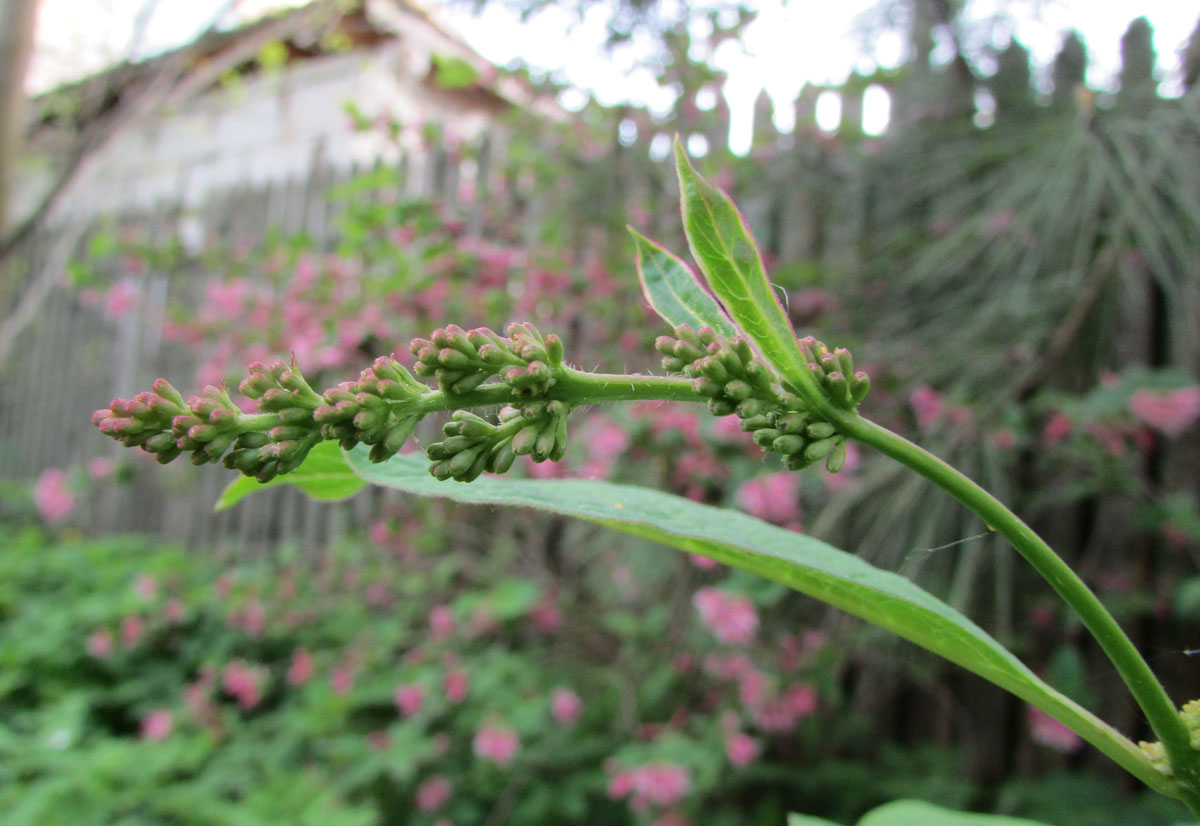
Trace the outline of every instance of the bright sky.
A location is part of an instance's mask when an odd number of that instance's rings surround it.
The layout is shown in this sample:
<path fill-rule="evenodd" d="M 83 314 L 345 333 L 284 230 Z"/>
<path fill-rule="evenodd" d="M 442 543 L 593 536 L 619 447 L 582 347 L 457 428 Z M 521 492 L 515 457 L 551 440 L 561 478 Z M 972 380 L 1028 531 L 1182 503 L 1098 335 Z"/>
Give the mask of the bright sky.
<path fill-rule="evenodd" d="M 895 66 L 903 59 L 903 44 L 897 36 L 878 37 L 872 56 L 863 56 L 855 25 L 874 0 L 764 0 L 740 47 L 728 41 L 712 56 L 715 64 L 729 73 L 725 91 L 734 119 L 733 147 L 741 150 L 749 138 L 750 113 L 757 93 L 765 87 L 776 104 L 778 126 L 790 130 L 791 104 L 804 82 L 839 83 L 852 71 Z M 141 57 L 188 42 L 224 9 L 237 7 L 221 21 L 229 25 L 284 5 L 295 5 L 293 0 L 65 0 L 43 0 L 37 45 L 29 84 L 32 89 L 46 89 L 132 53 Z M 568 16 L 553 6 L 524 25 L 497 3 L 476 17 L 461 7 L 437 9 L 437 15 L 485 57 L 502 66 L 519 59 L 559 80 L 591 91 L 604 104 L 633 100 L 661 110 L 670 103 L 672 92 L 658 88 L 648 70 L 632 71 L 633 57 L 629 50 L 609 57 L 601 49 L 604 33 L 601 13 L 592 14 L 567 35 Z M 1100 88 L 1113 88 L 1121 36 L 1134 16 L 1146 15 L 1153 25 L 1164 94 L 1179 94 L 1180 51 L 1200 18 L 1198 0 L 1141 0 L 1137 4 L 1090 0 L 1044 0 L 1038 18 L 1023 13 L 1015 34 L 1043 67 L 1053 59 L 1064 32 L 1074 27 L 1082 33 L 1092 59 L 1088 82 Z M 970 0 L 970 16 L 982 20 L 1013 4 L 1000 0 Z M 885 99 L 873 107 L 868 100 L 866 116 L 880 122 Z M 145 26 L 138 27 L 139 14 L 145 16 Z"/>

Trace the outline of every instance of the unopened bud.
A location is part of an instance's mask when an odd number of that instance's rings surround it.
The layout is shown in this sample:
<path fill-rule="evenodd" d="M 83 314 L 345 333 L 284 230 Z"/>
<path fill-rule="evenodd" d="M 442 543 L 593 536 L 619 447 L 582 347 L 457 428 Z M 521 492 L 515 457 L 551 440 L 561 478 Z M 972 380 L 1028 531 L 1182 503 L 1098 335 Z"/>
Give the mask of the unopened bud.
<path fill-rule="evenodd" d="M 845 463 L 847 454 L 847 448 L 845 440 L 842 438 L 829 454 L 826 461 L 826 469 L 831 473 L 838 473 L 843 467 Z"/>
<path fill-rule="evenodd" d="M 802 451 L 805 446 L 804 440 L 801 436 L 795 435 L 783 435 L 774 440 L 771 444 L 771 449 L 779 453 L 786 455 L 793 454 Z"/>
<path fill-rule="evenodd" d="M 806 460 L 813 462 L 825 457 L 835 447 L 839 440 L 836 436 L 809 443 L 805 448 L 803 454 Z"/>
<path fill-rule="evenodd" d="M 807 427 L 806 434 L 810 439 L 817 440 L 828 438 L 835 433 L 835 426 L 826 422 L 815 422 Z"/>

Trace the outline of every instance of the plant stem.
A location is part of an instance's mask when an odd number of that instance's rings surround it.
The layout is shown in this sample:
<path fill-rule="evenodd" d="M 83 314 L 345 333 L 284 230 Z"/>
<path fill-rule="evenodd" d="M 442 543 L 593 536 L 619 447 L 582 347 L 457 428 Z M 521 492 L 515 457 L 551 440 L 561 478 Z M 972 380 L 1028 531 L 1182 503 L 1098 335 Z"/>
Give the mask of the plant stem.
<path fill-rule="evenodd" d="M 545 398 L 565 401 L 574 406 L 594 403 L 624 401 L 676 401 L 703 402 L 707 400 L 693 389 L 691 380 L 686 378 L 634 375 L 588 373 L 564 367 Z M 432 391 L 421 396 L 420 412 L 425 413 L 475 407 L 484 407 L 513 403 L 513 388 L 501 383 L 493 383 L 464 394 L 448 394 L 442 391 Z"/>
<path fill-rule="evenodd" d="M 1002 535 L 1049 583 L 1077 614 L 1114 665 L 1166 750 L 1183 801 L 1200 817 L 1200 755 L 1190 745 L 1189 733 L 1164 688 L 1122 629 L 1096 596 L 1066 563 L 1025 523 L 991 494 L 945 462 L 902 437 L 860 416 L 846 413 L 840 416 L 837 425 L 844 434 L 873 447 L 932 481 L 982 518 L 989 527 Z"/>

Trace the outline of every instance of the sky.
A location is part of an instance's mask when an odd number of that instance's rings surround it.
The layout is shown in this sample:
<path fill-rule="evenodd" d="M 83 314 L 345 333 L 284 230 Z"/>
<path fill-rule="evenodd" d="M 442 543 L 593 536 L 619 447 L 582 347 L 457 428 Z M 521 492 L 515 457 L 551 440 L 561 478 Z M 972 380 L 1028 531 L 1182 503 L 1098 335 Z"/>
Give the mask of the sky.
<path fill-rule="evenodd" d="M 901 38 L 889 34 L 876 39 L 871 55 L 862 53 L 861 15 L 876 4 L 871 0 L 762 0 L 758 17 L 746 31 L 742 44 L 726 43 L 712 56 L 715 65 L 729 73 L 724 92 L 735 122 L 731 142 L 737 151 L 748 141 L 753 101 L 764 87 L 776 105 L 776 124 L 785 131 L 791 128 L 791 103 L 804 83 L 839 83 L 852 71 L 897 66 L 904 57 Z M 218 17 L 228 26 L 295 2 L 287 0 L 42 0 L 35 54 L 29 78 L 30 90 L 43 90 L 94 71 L 127 55 L 146 56 L 186 43 Z M 521 58 L 532 68 L 588 91 L 604 104 L 631 101 L 662 109 L 669 105 L 672 93 L 657 86 L 648 70 L 636 71 L 630 50 L 606 57 L 601 47 L 605 31 L 599 10 L 572 28 L 570 17 L 553 7 L 522 24 L 499 4 L 490 4 L 479 17 L 460 6 L 445 7 L 427 0 L 423 3 L 486 58 L 504 67 Z M 1019 8 L 1039 7 L 1038 15 L 1022 14 L 1013 33 L 1031 52 L 1036 65 L 1049 65 L 1066 31 L 1074 27 L 1082 33 L 1092 59 L 1088 81 L 1096 88 L 1114 88 L 1121 36 L 1134 16 L 1146 15 L 1154 28 L 1164 95 L 1178 94 L 1179 52 L 1200 18 L 1200 0 L 1141 0 L 1135 3 L 1112 0 L 1045 0 Z M 983 19 L 1012 4 L 1001 0 L 970 0 L 969 11 L 974 18 Z M 886 125 L 886 96 L 867 103 L 868 132 Z M 564 94 L 563 105 L 579 105 L 582 94 Z M 836 114 L 826 100 L 818 112 L 819 118 Z"/>

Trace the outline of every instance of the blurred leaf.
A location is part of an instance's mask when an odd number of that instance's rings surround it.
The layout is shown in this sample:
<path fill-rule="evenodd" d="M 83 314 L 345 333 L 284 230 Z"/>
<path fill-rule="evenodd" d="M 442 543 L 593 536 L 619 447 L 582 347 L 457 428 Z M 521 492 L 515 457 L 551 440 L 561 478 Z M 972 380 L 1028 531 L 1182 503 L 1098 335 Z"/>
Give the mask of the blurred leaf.
<path fill-rule="evenodd" d="M 955 811 L 921 801 L 905 800 L 886 804 L 865 815 L 859 822 L 858 826 L 1046 826 L 1046 824 L 1031 820 L 990 814 L 967 813 Z"/>
<path fill-rule="evenodd" d="M 531 507 L 576 517 L 712 559 L 778 581 L 904 637 L 988 679 L 1060 720 L 1152 787 L 1161 788 L 1164 782 L 1137 747 L 1095 716 L 1046 684 L 1007 650 L 966 617 L 897 574 L 876 568 L 863 560 L 810 537 L 779 528 L 740 513 L 727 511 L 652 489 L 583 480 L 531 481 L 484 477 L 469 484 L 436 481 L 429 474 L 423 457 L 400 455 L 385 463 L 372 465 L 363 446 L 345 454 L 354 470 L 371 483 L 426 496 L 437 496 L 468 503 Z"/>
<path fill-rule="evenodd" d="M 1174 609 L 1179 619 L 1191 621 L 1200 621 L 1200 577 L 1190 577 L 1179 584 L 1174 597 Z"/>
<path fill-rule="evenodd" d="M 228 485 L 215 505 L 215 511 L 226 510 L 256 491 L 281 485 L 293 485 L 315 499 L 330 501 L 345 499 L 355 494 L 365 486 L 365 482 L 350 469 L 335 442 L 327 441 L 315 446 L 298 470 L 278 477 L 263 485 L 253 478 L 243 476 Z"/>
<path fill-rule="evenodd" d="M 463 88 L 471 86 L 479 81 L 479 72 L 468 62 L 462 58 L 450 55 L 434 54 L 432 60 L 435 71 L 434 79 L 439 87 L 450 90 Z"/>
<path fill-rule="evenodd" d="M 676 256 L 630 227 L 629 229 L 635 240 L 638 273 L 646 299 L 659 316 L 673 328 L 684 323 L 698 330 L 706 325 L 724 337 L 737 336 L 737 330 L 719 305 L 702 287 L 689 267 Z"/>

